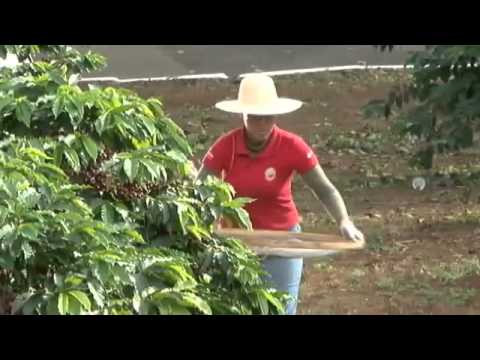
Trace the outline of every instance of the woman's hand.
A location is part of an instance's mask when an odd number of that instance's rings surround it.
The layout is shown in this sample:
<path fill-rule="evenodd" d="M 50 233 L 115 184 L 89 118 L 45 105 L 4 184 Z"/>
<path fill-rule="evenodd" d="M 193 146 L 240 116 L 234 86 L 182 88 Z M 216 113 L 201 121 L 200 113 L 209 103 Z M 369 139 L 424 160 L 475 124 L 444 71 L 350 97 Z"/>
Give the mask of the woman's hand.
<path fill-rule="evenodd" d="M 345 219 L 347 220 L 342 220 L 340 224 L 340 231 L 343 237 L 353 241 L 361 243 L 365 243 L 364 236 L 362 232 L 356 228 L 356 227 L 350 219 Z"/>

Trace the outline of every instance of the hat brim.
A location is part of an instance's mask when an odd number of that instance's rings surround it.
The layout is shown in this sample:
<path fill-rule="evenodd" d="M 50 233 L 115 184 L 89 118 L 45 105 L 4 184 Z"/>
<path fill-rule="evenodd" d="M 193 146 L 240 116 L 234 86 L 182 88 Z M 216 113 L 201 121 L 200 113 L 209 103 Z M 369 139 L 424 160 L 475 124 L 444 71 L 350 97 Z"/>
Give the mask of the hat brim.
<path fill-rule="evenodd" d="M 277 98 L 276 101 L 267 105 L 259 106 L 247 106 L 241 103 L 237 100 L 230 100 L 222 101 L 216 104 L 215 107 L 223 111 L 234 113 L 242 113 L 254 115 L 277 115 L 289 113 L 294 111 L 300 108 L 303 104 L 301 101 L 293 99 L 285 98 Z"/>

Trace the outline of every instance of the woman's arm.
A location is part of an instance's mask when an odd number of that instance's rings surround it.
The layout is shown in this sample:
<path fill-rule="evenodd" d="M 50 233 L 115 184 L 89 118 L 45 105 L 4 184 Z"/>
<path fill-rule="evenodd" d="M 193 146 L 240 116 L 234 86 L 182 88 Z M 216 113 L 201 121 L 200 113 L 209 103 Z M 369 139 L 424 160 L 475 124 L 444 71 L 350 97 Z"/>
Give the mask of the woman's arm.
<path fill-rule="evenodd" d="M 312 170 L 303 175 L 303 178 L 306 183 L 314 192 L 330 214 L 339 224 L 343 221 L 350 219 L 343 199 L 338 191 L 328 178 L 320 165 L 316 165 Z"/>
<path fill-rule="evenodd" d="M 303 179 L 314 192 L 332 217 L 334 218 L 339 226 L 343 236 L 355 241 L 364 241 L 363 235 L 354 225 L 350 219 L 343 199 L 341 195 L 335 187 L 330 181 L 319 164 L 317 164 L 314 168 L 303 175 Z"/>

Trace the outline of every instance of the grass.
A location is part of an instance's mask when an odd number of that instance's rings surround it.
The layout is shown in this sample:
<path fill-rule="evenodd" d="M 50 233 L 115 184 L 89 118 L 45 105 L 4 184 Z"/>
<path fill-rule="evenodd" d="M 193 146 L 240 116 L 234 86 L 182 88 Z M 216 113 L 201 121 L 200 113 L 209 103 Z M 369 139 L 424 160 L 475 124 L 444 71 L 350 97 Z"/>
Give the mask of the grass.
<path fill-rule="evenodd" d="M 450 284 L 468 276 L 475 275 L 480 275 L 480 261 L 478 257 L 474 256 L 475 257 L 463 258 L 457 261 L 450 263 L 442 263 L 427 269 L 428 273 L 432 278 L 440 281 L 445 284 Z"/>
<path fill-rule="evenodd" d="M 366 249 L 371 252 L 378 253 L 385 252 L 391 254 L 399 252 L 403 248 L 395 243 L 387 243 L 385 240 L 384 235 L 381 229 L 376 230 L 368 232 L 365 232 L 365 235 L 368 240 Z"/>
<path fill-rule="evenodd" d="M 457 306 L 463 306 L 469 303 L 477 294 L 478 290 L 473 288 L 449 288 L 448 291 L 447 301 L 450 305 Z"/>
<path fill-rule="evenodd" d="M 385 145 L 388 140 L 381 132 L 376 133 L 364 132 L 358 133 L 353 130 L 346 134 L 340 133 L 333 134 L 328 137 L 326 143 L 326 148 L 335 152 L 343 151 L 353 155 L 359 154 L 361 155 L 374 154 L 372 153 L 380 154 L 384 145 Z"/>
<path fill-rule="evenodd" d="M 427 279 L 416 278 L 416 280 L 408 281 L 390 276 L 386 276 L 379 279 L 375 282 L 375 286 L 377 289 L 382 291 L 382 295 L 391 297 L 406 296 L 412 296 L 416 297 L 421 305 L 426 306 L 424 305 L 444 304 L 455 307 L 464 306 L 473 300 L 478 293 L 478 290 L 474 288 L 465 287 L 435 287 L 430 284 Z"/>
<path fill-rule="evenodd" d="M 335 268 L 333 264 L 331 259 L 327 259 L 320 262 L 313 264 L 313 268 L 318 271 L 327 272 L 325 273 L 330 273 L 335 271 Z"/>
<path fill-rule="evenodd" d="M 378 280 L 377 280 L 375 284 L 378 289 L 383 290 L 392 291 L 396 289 L 398 285 L 396 280 L 392 277 L 386 276 L 387 277 L 383 277 Z"/>
<path fill-rule="evenodd" d="M 359 268 L 352 269 L 354 270 L 350 272 L 350 282 L 352 286 L 358 286 L 361 282 L 362 278 L 363 278 L 367 275 L 367 271 L 364 270 Z"/>
<path fill-rule="evenodd" d="M 418 296 L 420 296 L 423 301 L 426 305 L 440 304 L 444 304 L 455 307 L 464 306 L 468 304 L 477 294 L 478 290 L 473 288 L 453 287 L 439 288 L 435 288 L 429 285 L 425 285 L 413 292 Z"/>

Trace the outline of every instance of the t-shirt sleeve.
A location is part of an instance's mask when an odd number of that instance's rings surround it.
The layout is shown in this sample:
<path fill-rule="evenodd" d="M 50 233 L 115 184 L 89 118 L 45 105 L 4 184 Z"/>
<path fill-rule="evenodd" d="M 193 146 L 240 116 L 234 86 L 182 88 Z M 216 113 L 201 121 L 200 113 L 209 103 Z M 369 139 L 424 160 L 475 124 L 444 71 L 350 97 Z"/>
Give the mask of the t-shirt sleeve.
<path fill-rule="evenodd" d="M 294 169 L 301 175 L 302 175 L 313 169 L 319 162 L 319 161 L 316 155 L 309 145 L 300 137 L 296 137 L 293 141 L 293 147 L 292 152 L 294 164 Z"/>
<path fill-rule="evenodd" d="M 221 174 L 222 170 L 228 170 L 229 161 L 232 155 L 232 146 L 230 136 L 222 136 L 212 145 L 205 155 L 202 161 L 203 166 L 208 170 L 217 174 Z"/>

